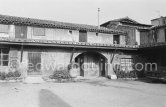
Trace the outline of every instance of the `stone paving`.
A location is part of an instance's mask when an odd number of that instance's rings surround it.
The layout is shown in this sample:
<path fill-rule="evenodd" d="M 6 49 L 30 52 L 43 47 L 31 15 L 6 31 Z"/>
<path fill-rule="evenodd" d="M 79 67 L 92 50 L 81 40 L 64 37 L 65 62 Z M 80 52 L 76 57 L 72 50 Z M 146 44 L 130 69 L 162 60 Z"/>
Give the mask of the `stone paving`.
<path fill-rule="evenodd" d="M 87 80 L 77 82 L 61 83 L 53 83 L 53 82 L 37 84 L 14 83 L 0 83 L 0 107 L 166 107 L 166 84 L 161 82 L 157 83 L 155 81 L 155 83 L 144 81 L 139 81 L 117 80 L 99 79 L 101 78 L 97 79 Z"/>

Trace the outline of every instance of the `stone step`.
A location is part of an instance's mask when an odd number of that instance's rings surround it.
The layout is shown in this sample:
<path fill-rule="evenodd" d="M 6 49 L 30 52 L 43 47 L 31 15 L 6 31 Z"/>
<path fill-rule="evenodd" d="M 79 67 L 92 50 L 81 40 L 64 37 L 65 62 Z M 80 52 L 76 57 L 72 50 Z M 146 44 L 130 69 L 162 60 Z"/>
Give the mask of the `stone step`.
<path fill-rule="evenodd" d="M 25 78 L 24 83 L 45 83 L 45 82 L 42 78 L 41 76 L 29 76 Z"/>

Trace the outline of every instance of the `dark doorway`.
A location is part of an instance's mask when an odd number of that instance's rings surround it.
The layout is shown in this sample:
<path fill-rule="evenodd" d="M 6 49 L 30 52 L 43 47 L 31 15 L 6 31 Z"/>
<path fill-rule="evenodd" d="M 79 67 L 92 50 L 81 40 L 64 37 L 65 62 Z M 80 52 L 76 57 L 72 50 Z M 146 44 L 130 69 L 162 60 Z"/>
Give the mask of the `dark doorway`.
<path fill-rule="evenodd" d="M 120 44 L 120 35 L 113 35 L 113 40 L 114 44 Z"/>
<path fill-rule="evenodd" d="M 105 76 L 105 58 L 102 58 L 101 56 L 100 61 L 100 72 L 101 74 L 99 75 L 104 76 Z"/>
<path fill-rule="evenodd" d="M 100 54 L 95 52 L 86 52 L 84 53 L 83 53 L 79 55 L 75 58 L 75 62 L 79 64 L 80 70 L 80 76 L 88 77 L 92 77 L 105 76 L 106 72 L 105 74 L 106 70 L 106 58 Z"/>

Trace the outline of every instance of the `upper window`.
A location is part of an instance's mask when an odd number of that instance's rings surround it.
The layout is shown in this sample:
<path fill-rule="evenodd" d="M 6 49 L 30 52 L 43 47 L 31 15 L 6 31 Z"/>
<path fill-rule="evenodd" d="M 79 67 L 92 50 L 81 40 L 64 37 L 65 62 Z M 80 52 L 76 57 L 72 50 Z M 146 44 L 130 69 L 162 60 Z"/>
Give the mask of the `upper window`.
<path fill-rule="evenodd" d="M 9 25 L 6 25 L 0 24 L 0 33 L 8 33 L 9 31 Z"/>
<path fill-rule="evenodd" d="M 8 66 L 9 58 L 9 50 L 5 48 L 4 49 L 0 49 L 0 66 Z"/>
<path fill-rule="evenodd" d="M 120 35 L 113 35 L 113 43 L 116 44 L 120 44 Z"/>
<path fill-rule="evenodd" d="M 79 31 L 79 42 L 87 42 L 87 32 L 85 31 Z"/>
<path fill-rule="evenodd" d="M 34 26 L 33 31 L 34 36 L 45 36 L 45 28 L 39 28 L 35 27 Z"/>

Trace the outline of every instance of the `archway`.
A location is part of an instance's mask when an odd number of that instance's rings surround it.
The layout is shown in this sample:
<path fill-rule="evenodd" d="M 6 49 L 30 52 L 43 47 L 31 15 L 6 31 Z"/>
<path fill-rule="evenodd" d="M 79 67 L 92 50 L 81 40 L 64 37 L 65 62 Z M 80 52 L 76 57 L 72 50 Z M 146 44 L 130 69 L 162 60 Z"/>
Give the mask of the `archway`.
<path fill-rule="evenodd" d="M 80 76 L 89 77 L 97 77 L 101 76 L 105 77 L 106 75 L 106 70 L 107 70 L 106 68 L 107 58 L 101 54 L 97 52 L 85 52 L 81 54 L 76 57 L 75 56 L 75 61 L 79 66 L 79 74 Z"/>

